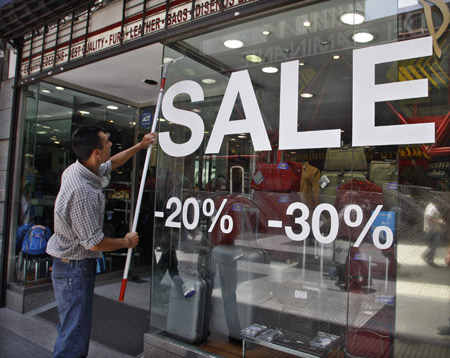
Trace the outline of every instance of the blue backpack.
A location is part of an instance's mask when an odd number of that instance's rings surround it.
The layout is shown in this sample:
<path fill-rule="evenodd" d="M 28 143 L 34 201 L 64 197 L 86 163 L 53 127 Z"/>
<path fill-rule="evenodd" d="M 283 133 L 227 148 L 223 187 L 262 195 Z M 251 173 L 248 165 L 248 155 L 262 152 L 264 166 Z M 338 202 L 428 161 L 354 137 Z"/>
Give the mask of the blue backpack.
<path fill-rule="evenodd" d="M 27 224 L 29 225 L 24 225 L 19 228 L 17 234 L 16 247 L 20 247 L 21 251 L 26 254 L 35 255 L 41 255 L 46 253 L 46 247 L 51 235 L 50 229 L 46 226 L 34 224 Z"/>

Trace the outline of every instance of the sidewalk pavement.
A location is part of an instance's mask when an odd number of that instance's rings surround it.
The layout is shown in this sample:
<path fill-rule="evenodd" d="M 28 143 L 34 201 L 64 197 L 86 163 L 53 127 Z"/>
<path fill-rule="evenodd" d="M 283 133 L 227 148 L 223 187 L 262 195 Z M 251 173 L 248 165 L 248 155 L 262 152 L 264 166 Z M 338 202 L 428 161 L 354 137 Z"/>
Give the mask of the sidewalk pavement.
<path fill-rule="evenodd" d="M 0 308 L 0 358 L 51 358 L 54 344 L 57 335 L 56 326 L 48 321 L 43 319 L 38 316 L 39 314 L 55 307 L 55 302 L 50 303 L 32 311 L 22 314 L 7 308 Z M 127 296 L 123 304 L 148 309 L 149 304 L 141 302 L 144 296 L 148 298 L 149 286 L 149 282 L 147 281 L 142 284 L 131 282 L 128 283 Z M 88 358 L 137 358 L 135 357 L 113 349 L 97 342 L 91 338 L 89 353 Z M 117 286 L 121 283 L 114 282 L 104 285 L 96 286 L 95 293 L 104 297 L 117 299 Z M 142 353 L 136 357 L 143 357 Z"/>

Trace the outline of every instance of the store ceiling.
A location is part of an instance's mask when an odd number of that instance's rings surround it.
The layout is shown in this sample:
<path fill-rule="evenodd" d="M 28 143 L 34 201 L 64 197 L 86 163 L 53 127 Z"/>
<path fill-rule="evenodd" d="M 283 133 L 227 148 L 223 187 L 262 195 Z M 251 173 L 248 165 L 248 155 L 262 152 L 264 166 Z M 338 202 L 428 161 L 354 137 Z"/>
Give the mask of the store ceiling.
<path fill-rule="evenodd" d="M 151 79 L 160 83 L 163 46 L 160 44 L 154 44 L 149 46 L 125 53 L 66 72 L 60 74 L 53 77 L 53 81 L 85 92 L 105 97 L 127 104 L 139 107 L 153 103 L 157 97 L 159 92 L 159 85 L 155 86 L 148 85 L 143 82 L 146 79 Z"/>

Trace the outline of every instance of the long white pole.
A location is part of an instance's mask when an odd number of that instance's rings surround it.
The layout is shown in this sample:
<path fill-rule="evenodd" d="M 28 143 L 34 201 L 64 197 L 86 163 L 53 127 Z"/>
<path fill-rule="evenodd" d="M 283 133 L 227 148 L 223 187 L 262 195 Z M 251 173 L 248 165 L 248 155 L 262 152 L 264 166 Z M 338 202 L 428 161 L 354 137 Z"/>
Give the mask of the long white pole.
<path fill-rule="evenodd" d="M 145 185 L 151 154 L 153 143 L 148 147 L 147 151 L 143 170 L 140 185 L 136 206 L 134 213 L 134 218 L 132 227 L 131 232 L 136 232 L 142 200 Z M 161 83 L 155 112 L 152 125 L 151 132 L 155 132 L 157 123 L 159 117 L 160 111 L 167 73 L 169 65 L 175 62 L 184 57 L 184 56 L 176 59 L 168 62 L 163 65 L 163 71 Z M 128 276 L 132 255 L 133 249 L 129 248 L 127 252 L 127 256 L 123 275 L 121 288 L 120 290 L 119 301 L 123 302 L 125 294 Z"/>

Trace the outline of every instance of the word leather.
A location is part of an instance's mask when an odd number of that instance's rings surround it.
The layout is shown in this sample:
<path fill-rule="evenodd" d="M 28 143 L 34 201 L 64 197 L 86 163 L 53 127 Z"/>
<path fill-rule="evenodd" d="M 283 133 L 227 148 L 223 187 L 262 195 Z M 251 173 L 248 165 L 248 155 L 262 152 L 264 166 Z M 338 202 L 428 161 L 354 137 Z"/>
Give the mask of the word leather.
<path fill-rule="evenodd" d="M 435 123 L 387 125 L 375 126 L 375 102 L 428 97 L 428 79 L 414 80 L 375 85 L 375 65 L 377 64 L 433 55 L 432 36 L 422 38 L 353 50 L 353 83 L 352 146 L 401 145 L 431 143 L 435 143 Z M 206 149 L 205 154 L 218 154 L 225 136 L 245 133 L 249 134 L 255 151 L 271 151 L 271 147 L 249 72 L 245 70 L 232 73 L 223 97 Z M 281 63 L 279 129 L 279 150 L 290 150 L 341 147 L 341 129 L 335 129 L 311 131 L 298 131 L 298 105 L 299 71 L 298 60 Z M 204 93 L 202 87 L 195 81 L 185 80 L 176 83 L 167 90 L 162 102 L 162 111 L 165 118 L 174 124 L 187 127 L 191 132 L 190 138 L 185 143 L 176 143 L 172 140 L 168 131 L 159 132 L 159 143 L 165 153 L 174 157 L 188 156 L 196 151 L 202 143 L 205 129 L 204 121 L 199 114 L 175 107 L 174 100 L 179 94 L 187 94 L 193 103 L 204 101 Z M 244 118 L 230 120 L 238 95 L 241 100 Z"/>

